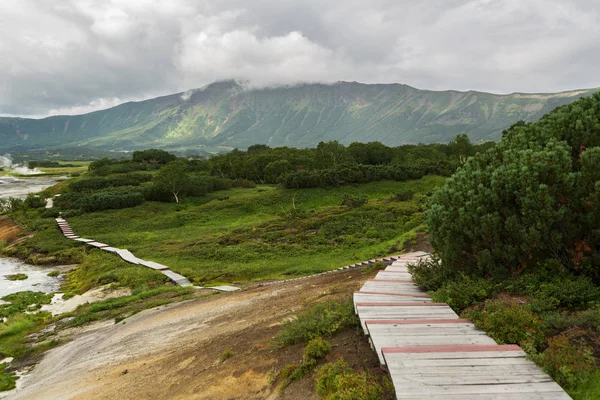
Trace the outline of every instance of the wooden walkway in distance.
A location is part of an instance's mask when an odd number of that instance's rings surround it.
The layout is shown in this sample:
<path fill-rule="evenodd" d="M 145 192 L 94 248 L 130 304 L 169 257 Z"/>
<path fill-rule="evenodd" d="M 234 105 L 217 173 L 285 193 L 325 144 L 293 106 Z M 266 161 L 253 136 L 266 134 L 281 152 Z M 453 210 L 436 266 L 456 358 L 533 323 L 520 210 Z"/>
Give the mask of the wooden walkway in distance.
<path fill-rule="evenodd" d="M 102 243 L 89 239 L 82 238 L 76 236 L 66 220 L 60 217 L 57 217 L 56 221 L 63 234 L 66 238 L 82 242 L 87 245 L 95 247 L 101 250 L 113 253 L 119 256 L 124 260 L 130 263 L 143 266 L 149 268 L 160 271 L 172 281 L 176 284 L 183 287 L 192 286 L 191 282 L 185 277 L 170 270 L 167 266 L 151 261 L 142 260 L 134 256 L 129 250 L 116 248 L 112 247 L 107 244 Z"/>
<path fill-rule="evenodd" d="M 528 400 L 541 399 L 555 400 L 570 399 L 563 389 L 534 363 L 526 359 L 525 353 L 517 345 L 499 345 L 484 332 L 476 328 L 471 321 L 460 318 L 446 303 L 435 303 L 412 282 L 406 266 L 430 255 L 421 251 L 400 256 L 373 279 L 366 281 L 360 290 L 354 293 L 354 305 L 364 331 L 377 354 L 382 365 L 387 365 L 398 399 L 407 400 L 428 399 L 461 400 Z"/>

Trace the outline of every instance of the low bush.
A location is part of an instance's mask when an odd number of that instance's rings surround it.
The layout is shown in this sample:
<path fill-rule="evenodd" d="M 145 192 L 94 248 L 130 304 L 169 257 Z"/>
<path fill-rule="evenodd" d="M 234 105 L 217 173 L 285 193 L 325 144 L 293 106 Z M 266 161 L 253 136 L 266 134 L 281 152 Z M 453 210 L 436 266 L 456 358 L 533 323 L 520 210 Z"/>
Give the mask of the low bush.
<path fill-rule="evenodd" d="M 401 190 L 397 192 L 389 199 L 392 201 L 396 201 L 398 202 L 411 200 L 415 194 L 415 192 L 411 190 Z"/>
<path fill-rule="evenodd" d="M 532 358 L 564 388 L 573 388 L 587 381 L 596 371 L 595 361 L 590 347 L 581 342 L 576 337 L 565 334 L 548 339 L 548 347 L 543 353 L 535 355 Z"/>
<path fill-rule="evenodd" d="M 367 197 L 361 196 L 355 196 L 347 194 L 346 194 L 342 202 L 341 206 L 346 206 L 352 208 L 356 208 L 365 205 L 368 201 Z"/>
<path fill-rule="evenodd" d="M 440 259 L 435 256 L 427 260 L 422 260 L 415 264 L 408 265 L 408 271 L 412 274 L 413 280 L 418 286 L 426 290 L 437 290 L 441 288 L 449 281 L 453 278 L 453 271 L 449 270 L 441 261 Z"/>
<path fill-rule="evenodd" d="M 1 300 L 6 302 L 9 304 L 0 304 L 0 318 L 7 317 L 20 313 L 38 310 L 44 304 L 50 304 L 53 295 L 41 292 L 25 291 L 5 295 Z"/>
<path fill-rule="evenodd" d="M 378 400 L 383 397 L 384 391 L 375 378 L 366 372 L 354 372 L 341 357 L 337 362 L 326 364 L 318 368 L 315 372 L 316 391 L 321 399 L 330 400 Z"/>
<path fill-rule="evenodd" d="M 468 307 L 476 304 L 493 296 L 497 290 L 497 286 L 491 280 L 480 278 L 472 278 L 465 275 L 461 275 L 452 281 L 446 283 L 443 287 L 432 293 L 432 297 L 433 301 L 446 303 L 457 312 L 459 312 Z"/>
<path fill-rule="evenodd" d="M 311 339 L 305 347 L 304 352 L 304 361 L 314 360 L 318 360 L 326 356 L 332 349 L 331 344 L 325 340 L 319 337 Z"/>
<path fill-rule="evenodd" d="M 543 323 L 537 315 L 523 306 L 515 304 L 508 304 L 502 301 L 495 301 L 487 300 L 485 304 L 463 312 L 462 316 L 471 319 L 477 327 L 486 331 L 488 335 L 501 344 L 514 344 L 531 343 L 534 347 L 538 347 L 543 344 L 544 340 Z"/>
<path fill-rule="evenodd" d="M 256 183 L 253 181 L 245 179 L 237 179 L 232 181 L 232 187 L 249 188 L 254 188 L 256 187 Z"/>
<path fill-rule="evenodd" d="M 560 311 L 550 312 L 542 314 L 542 318 L 547 329 L 552 332 L 559 333 L 571 328 L 586 329 L 590 329 L 600 331 L 600 309 L 592 309 L 576 312 Z"/>
<path fill-rule="evenodd" d="M 4 363 L 0 365 L 0 392 L 14 389 L 16 386 L 16 382 L 17 378 L 15 374 L 11 372 L 6 372 L 5 370 L 8 364 Z"/>
<path fill-rule="evenodd" d="M 600 287 L 596 286 L 590 279 L 582 276 L 577 278 L 569 276 L 563 278 L 555 279 L 549 282 L 541 282 L 537 288 L 530 291 L 535 298 L 532 304 L 533 310 L 539 312 L 557 309 L 582 310 L 586 309 L 600 303 Z"/>
<path fill-rule="evenodd" d="M 316 305 L 299 314 L 296 319 L 286 322 L 283 326 L 282 332 L 275 338 L 275 344 L 282 347 L 308 341 L 315 338 L 329 336 L 338 331 L 345 328 L 358 326 L 359 321 L 355 313 L 352 301 L 350 300 L 342 302 L 327 301 Z"/>

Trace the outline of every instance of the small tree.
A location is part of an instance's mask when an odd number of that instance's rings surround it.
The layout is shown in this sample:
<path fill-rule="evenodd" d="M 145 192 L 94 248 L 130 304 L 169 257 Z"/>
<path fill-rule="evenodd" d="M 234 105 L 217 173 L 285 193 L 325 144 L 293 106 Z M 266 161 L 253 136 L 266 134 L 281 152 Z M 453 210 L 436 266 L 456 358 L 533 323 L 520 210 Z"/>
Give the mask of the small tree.
<path fill-rule="evenodd" d="M 469 139 L 467 134 L 460 134 L 456 136 L 455 141 L 450 142 L 451 153 L 458 158 L 461 164 L 465 164 L 469 156 L 474 154 L 474 148 Z"/>
<path fill-rule="evenodd" d="M 179 202 L 179 195 L 190 185 L 190 179 L 186 162 L 182 160 L 178 160 L 169 163 L 161 169 L 155 178 L 155 182 L 158 186 L 163 188 L 171 193 L 178 204 Z"/>

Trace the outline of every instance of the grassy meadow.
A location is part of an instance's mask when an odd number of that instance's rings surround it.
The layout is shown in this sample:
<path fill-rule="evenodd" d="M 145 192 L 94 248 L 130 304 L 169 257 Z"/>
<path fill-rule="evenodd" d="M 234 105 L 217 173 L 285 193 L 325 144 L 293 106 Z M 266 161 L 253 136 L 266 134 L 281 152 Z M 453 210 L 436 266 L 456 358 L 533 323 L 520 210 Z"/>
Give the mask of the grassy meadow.
<path fill-rule="evenodd" d="M 184 275 L 197 284 L 237 283 L 300 276 L 324 271 L 366 259 L 400 252 L 406 241 L 414 237 L 415 230 L 421 226 L 425 196 L 442 183 L 445 178 L 428 176 L 419 180 L 404 182 L 385 181 L 330 189 L 312 189 L 282 190 L 270 185 L 260 185 L 255 188 L 238 188 L 210 193 L 203 197 L 185 199 L 181 204 L 169 203 L 147 202 L 138 207 L 90 213 L 70 218 L 69 222 L 78 235 L 130 250 L 139 257 L 159 262 Z M 415 191 L 415 196 L 409 201 L 393 201 L 391 196 L 402 190 Z M 354 207 L 342 205 L 346 196 L 369 199 L 365 205 Z"/>

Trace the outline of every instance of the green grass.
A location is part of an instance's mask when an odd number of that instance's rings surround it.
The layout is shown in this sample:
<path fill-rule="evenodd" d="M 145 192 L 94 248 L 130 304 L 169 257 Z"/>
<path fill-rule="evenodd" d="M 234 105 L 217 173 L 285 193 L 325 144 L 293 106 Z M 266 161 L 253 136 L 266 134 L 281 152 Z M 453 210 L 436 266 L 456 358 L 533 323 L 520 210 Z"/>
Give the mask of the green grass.
<path fill-rule="evenodd" d="M 274 340 L 275 346 L 282 347 L 288 346 L 302 342 L 308 342 L 313 339 L 330 336 L 342 329 L 350 327 L 358 326 L 359 322 L 354 310 L 353 301 L 350 299 L 346 301 L 329 301 L 321 303 L 309 308 L 298 314 L 296 319 L 287 322 L 283 325 L 282 330 Z"/>
<path fill-rule="evenodd" d="M 430 192 L 443 182 L 443 178 L 430 176 L 417 181 L 403 182 L 378 182 L 355 186 L 325 189 L 283 190 L 263 185 L 253 189 L 238 189 L 216 192 L 200 198 L 187 198 L 182 204 L 149 202 L 134 208 L 98 212 L 70 218 L 69 222 L 78 235 L 92 238 L 117 247 L 128 248 L 138 257 L 162 263 L 196 283 L 236 283 L 298 276 L 325 271 L 354 262 L 401 251 L 404 242 L 414 236 L 414 230 L 422 225 L 423 194 Z M 356 208 L 341 206 L 346 195 L 365 197 L 369 200 L 366 205 Z M 400 190 L 413 190 L 418 196 L 405 202 L 387 201 Z"/>
<path fill-rule="evenodd" d="M 0 364 L 0 391 L 4 391 L 14 389 L 16 385 L 15 384 L 17 378 L 16 377 L 14 373 L 4 371 L 6 370 L 7 364 Z"/>
<path fill-rule="evenodd" d="M 575 400 L 595 400 L 600 399 L 600 372 L 598 372 L 593 376 L 585 383 L 573 389 L 568 391 L 569 395 Z"/>
<path fill-rule="evenodd" d="M 28 275 L 22 273 L 18 273 L 16 274 L 6 275 L 6 279 L 10 281 L 24 280 L 28 279 Z"/>
<path fill-rule="evenodd" d="M 94 321 L 103 320 L 114 319 L 116 323 L 141 311 L 174 302 L 189 299 L 193 296 L 194 288 L 183 288 L 172 286 L 164 286 L 151 289 L 141 287 L 130 295 L 96 302 L 80 306 L 73 312 L 61 315 L 61 318 L 74 317 L 63 325 L 70 327 L 80 326 Z"/>

